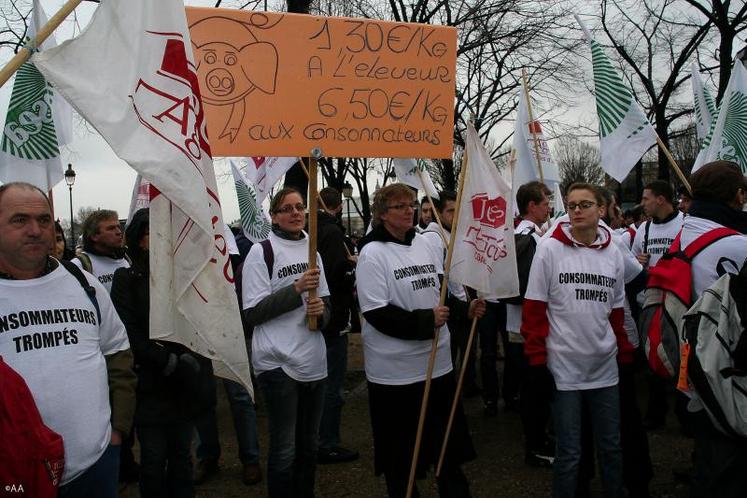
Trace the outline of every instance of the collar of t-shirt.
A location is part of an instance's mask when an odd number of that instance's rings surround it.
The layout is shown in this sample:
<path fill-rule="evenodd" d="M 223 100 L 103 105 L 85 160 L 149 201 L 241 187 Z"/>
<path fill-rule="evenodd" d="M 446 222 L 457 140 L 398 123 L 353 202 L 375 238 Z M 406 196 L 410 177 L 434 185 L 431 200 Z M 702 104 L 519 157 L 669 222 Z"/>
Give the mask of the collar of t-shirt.
<path fill-rule="evenodd" d="M 671 213 L 665 217 L 660 219 L 654 218 L 652 218 L 652 222 L 655 224 L 665 224 L 671 221 L 677 217 L 680 213 L 680 211 L 676 209 L 674 209 L 672 213 Z"/>
<path fill-rule="evenodd" d="M 59 262 L 55 259 L 48 256 L 44 267 L 40 273 L 34 278 L 39 278 L 52 272 L 59 266 Z M 0 272 L 0 279 L 11 280 L 18 280 L 8 273 Z"/>
<path fill-rule="evenodd" d="M 593 249 L 603 249 L 607 247 L 611 240 L 611 233 L 606 227 L 600 226 L 597 227 L 597 234 L 595 239 L 592 243 L 588 245 L 576 240 L 571 233 L 571 224 L 567 222 L 560 222 L 557 226 L 552 235 L 552 237 L 567 245 L 575 247 L 585 247 Z"/>

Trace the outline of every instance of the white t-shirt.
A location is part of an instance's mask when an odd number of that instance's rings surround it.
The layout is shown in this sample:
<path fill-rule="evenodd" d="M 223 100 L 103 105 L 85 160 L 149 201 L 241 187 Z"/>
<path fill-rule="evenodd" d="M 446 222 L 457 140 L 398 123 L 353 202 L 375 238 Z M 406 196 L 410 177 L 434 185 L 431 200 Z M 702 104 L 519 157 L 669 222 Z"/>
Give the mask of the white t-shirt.
<path fill-rule="evenodd" d="M 435 222 L 431 222 L 421 233 L 426 239 L 430 243 L 434 246 L 435 250 L 441 253 L 445 263 L 445 259 L 447 251 L 440 233 L 440 226 Z M 447 285 L 450 294 L 463 302 L 467 302 L 467 296 L 463 286 L 457 282 L 452 280 L 448 280 Z M 447 242 L 450 240 L 451 235 L 449 231 L 444 228 L 444 236 Z"/>
<path fill-rule="evenodd" d="M 631 250 L 635 256 L 645 253 L 650 254 L 649 264 L 649 268 L 654 267 L 663 254 L 667 252 L 676 236 L 682 227 L 684 217 L 681 212 L 676 211 L 676 216 L 665 223 L 644 222 L 639 226 L 635 236 Z M 646 237 L 647 227 L 648 225 L 648 237 L 645 249 L 644 244 Z"/>
<path fill-rule="evenodd" d="M 126 258 L 115 259 L 110 257 L 91 254 L 87 252 L 82 252 L 91 259 L 91 272 L 105 288 L 108 294 L 111 292 L 113 277 L 115 271 L 119 268 L 129 268 L 130 265 Z M 71 261 L 82 269 L 84 269 L 82 261 L 77 257 Z"/>
<path fill-rule="evenodd" d="M 0 353 L 6 362 L 24 378 L 33 396 L 44 423 L 64 439 L 65 469 L 60 483 L 65 484 L 79 475 L 98 460 L 108 446 L 111 437 L 109 389 L 105 356 L 130 348 L 125 329 L 104 287 L 89 274 L 85 275 L 95 289 L 102 319 L 100 324 L 93 304 L 80 284 L 70 272 L 61 265 L 52 272 L 39 278 L 28 280 L 0 280 Z"/>
<path fill-rule="evenodd" d="M 416 234 L 410 246 L 391 242 L 372 241 L 366 244 L 360 254 L 356 270 L 357 289 L 361 312 L 366 312 L 391 304 L 408 311 L 419 309 L 431 309 L 438 306 L 440 295 L 438 275 L 443 273 L 443 255 L 421 235 Z M 425 380 L 427 367 L 432 344 L 432 340 L 402 340 L 382 333 L 365 321 L 362 331 L 366 375 L 369 381 L 380 384 L 393 385 L 407 385 Z M 448 327 L 444 324 L 439 330 L 439 339 L 433 373 L 434 378 L 444 375 L 452 370 Z"/>
<path fill-rule="evenodd" d="M 323 336 L 320 331 L 309 331 L 307 324 L 305 304 L 256 326 L 253 333 L 252 348 L 252 364 L 257 374 L 275 369 L 280 368 L 290 377 L 299 382 L 308 382 L 324 379 L 327 375 L 326 348 Z M 273 249 L 274 260 L 271 279 L 269 276 L 262 245 L 258 243 L 252 246 L 244 262 L 242 273 L 242 295 L 243 309 L 252 308 L 270 294 L 290 285 L 300 278 L 308 269 L 308 239 L 305 233 L 301 240 L 286 240 L 271 232 L 269 239 Z M 329 295 L 321 258 L 317 252 L 317 266 L 321 271 L 317 296 L 324 297 Z M 304 292 L 302 296 L 305 302 L 309 293 Z"/>
<path fill-rule="evenodd" d="M 727 237 L 713 243 L 701 251 L 693 260 L 692 265 L 693 287 L 694 299 L 700 297 L 704 291 L 726 273 L 738 273 L 747 261 L 747 235 L 740 234 Z M 684 221 L 681 239 L 681 248 L 684 249 L 698 237 L 709 231 L 724 226 L 710 220 L 692 216 L 687 216 Z"/>
<path fill-rule="evenodd" d="M 506 329 L 512 336 L 513 342 L 524 342 L 520 335 L 521 323 L 522 306 L 514 304 L 506 303 L 506 310 L 507 317 L 506 324 Z M 535 223 L 523 219 L 515 229 L 515 234 L 528 234 L 534 228 L 534 232 L 532 235 L 539 246 L 542 237 L 537 233 L 539 229 Z"/>
<path fill-rule="evenodd" d="M 526 298 L 546 302 L 549 325 L 549 334 L 546 340 L 548 366 L 559 390 L 580 390 L 607 387 L 618 384 L 617 357 L 617 342 L 608 317 L 614 308 L 622 308 L 624 301 L 624 273 L 622 255 L 609 241 L 611 235 L 608 230 L 600 227 L 596 243 L 604 246 L 598 249 L 571 245 L 563 242 L 554 236 L 545 240 L 538 246 L 530 273 Z M 569 223 L 560 223 L 557 229 L 563 232 L 568 240 L 575 243 L 570 235 Z"/>

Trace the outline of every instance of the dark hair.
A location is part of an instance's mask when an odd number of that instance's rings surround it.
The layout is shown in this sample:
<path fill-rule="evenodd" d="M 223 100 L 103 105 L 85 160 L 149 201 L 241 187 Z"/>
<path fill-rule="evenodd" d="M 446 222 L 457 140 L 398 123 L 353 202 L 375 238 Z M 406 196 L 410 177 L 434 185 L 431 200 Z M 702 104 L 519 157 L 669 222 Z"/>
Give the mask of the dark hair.
<path fill-rule="evenodd" d="M 149 208 L 141 208 L 133 214 L 132 218 L 125 230 L 125 240 L 127 248 L 127 252 L 133 262 L 146 262 L 148 257 L 148 252 L 144 250 L 140 247 L 140 243 L 145 233 L 146 229 L 149 229 Z"/>
<path fill-rule="evenodd" d="M 116 211 L 103 209 L 99 209 L 89 214 L 82 224 L 82 228 L 83 246 L 84 250 L 89 251 L 93 249 L 93 243 L 91 237 L 99 233 L 99 224 L 103 221 L 113 219 L 118 220 L 118 214 Z"/>
<path fill-rule="evenodd" d="M 421 207 L 422 205 L 422 204 L 426 203 L 431 204 L 431 202 L 428 197 L 429 196 L 423 196 L 420 202 Z"/>
<path fill-rule="evenodd" d="M 277 214 L 279 211 L 280 205 L 286 196 L 294 193 L 297 194 L 303 198 L 303 196 L 300 191 L 295 188 L 291 187 L 285 187 L 277 192 L 273 197 L 270 204 L 270 214 Z"/>
<path fill-rule="evenodd" d="M 526 216 L 530 201 L 536 204 L 541 203 L 544 197 L 552 195 L 552 193 L 548 187 L 543 183 L 538 181 L 532 181 L 520 186 L 516 194 L 517 205 L 520 215 Z"/>
<path fill-rule="evenodd" d="M 664 197 L 665 201 L 671 205 L 674 205 L 674 192 L 671 184 L 663 180 L 654 180 L 646 185 L 644 188 L 650 190 L 656 197 L 660 196 Z"/>
<path fill-rule="evenodd" d="M 692 200 L 692 196 L 689 190 L 685 186 L 681 186 L 677 189 L 677 193 L 679 197 L 684 197 L 688 199 Z"/>
<path fill-rule="evenodd" d="M 693 199 L 731 204 L 735 198 L 739 189 L 747 190 L 747 181 L 740 168 L 735 162 L 727 161 L 714 161 L 703 166 L 691 176 L 690 180 Z"/>
<path fill-rule="evenodd" d="M 604 205 L 604 200 L 600 191 L 598 187 L 588 183 L 578 182 L 570 185 L 566 190 L 566 198 L 573 190 L 585 190 L 589 191 L 593 194 L 598 205 Z"/>
<path fill-rule="evenodd" d="M 447 201 L 456 202 L 457 197 L 455 192 L 451 191 L 441 191 L 438 198 L 433 198 L 433 204 L 436 209 L 440 212 L 442 212 L 445 205 Z"/>
<path fill-rule="evenodd" d="M 415 192 L 408 186 L 401 183 L 394 183 L 381 188 L 375 193 L 371 208 L 372 216 L 371 225 L 375 227 L 381 224 L 381 215 L 387 211 L 389 201 L 396 198 L 403 197 L 408 197 L 414 201 L 416 200 Z"/>
<path fill-rule="evenodd" d="M 611 205 L 614 199 L 614 194 L 610 190 L 606 188 L 601 186 L 597 186 L 597 189 L 602 199 L 602 203 L 601 204 L 607 208 Z"/>
<path fill-rule="evenodd" d="M 319 197 L 323 202 L 324 206 L 331 210 L 335 209 L 342 204 L 342 198 L 340 192 L 336 189 L 332 187 L 327 187 L 322 189 L 319 193 Z"/>

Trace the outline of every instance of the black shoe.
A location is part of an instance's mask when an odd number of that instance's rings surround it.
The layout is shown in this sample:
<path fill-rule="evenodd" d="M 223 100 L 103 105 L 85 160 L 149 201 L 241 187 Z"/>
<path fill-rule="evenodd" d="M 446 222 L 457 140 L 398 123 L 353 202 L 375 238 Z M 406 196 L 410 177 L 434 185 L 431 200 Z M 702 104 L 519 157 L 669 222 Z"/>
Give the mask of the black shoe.
<path fill-rule="evenodd" d="M 210 458 L 210 459 L 201 460 L 197 462 L 195 469 L 193 480 L 196 485 L 204 483 L 221 470 L 218 464 L 218 460 Z"/>
<path fill-rule="evenodd" d="M 119 483 L 137 483 L 139 480 L 140 469 L 138 464 L 136 462 L 131 463 L 120 467 L 119 478 Z"/>
<path fill-rule="evenodd" d="M 320 464 L 332 464 L 348 462 L 356 460 L 360 457 L 357 451 L 339 447 L 334 447 L 329 449 L 319 449 L 317 455 L 317 462 Z"/>
<path fill-rule="evenodd" d="M 496 416 L 498 412 L 498 408 L 497 403 L 496 401 L 485 401 L 484 404 L 484 415 L 487 417 L 494 417 Z"/>
<path fill-rule="evenodd" d="M 543 451 L 544 452 L 536 451 L 528 451 L 525 456 L 525 463 L 530 466 L 540 468 L 552 468 L 555 457 L 551 454 L 547 454 Z"/>
<path fill-rule="evenodd" d="M 476 397 L 482 393 L 478 385 L 474 384 L 470 384 L 472 385 L 467 385 L 463 387 L 462 392 L 462 397 L 466 399 L 472 398 Z"/>

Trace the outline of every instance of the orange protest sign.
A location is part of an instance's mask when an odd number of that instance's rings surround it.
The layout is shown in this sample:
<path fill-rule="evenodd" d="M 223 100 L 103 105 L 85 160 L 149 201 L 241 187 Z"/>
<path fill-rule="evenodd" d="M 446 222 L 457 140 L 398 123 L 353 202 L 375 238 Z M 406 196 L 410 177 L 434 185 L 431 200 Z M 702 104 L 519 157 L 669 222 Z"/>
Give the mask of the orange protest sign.
<path fill-rule="evenodd" d="M 450 27 L 356 19 L 204 8 L 186 8 L 202 97 L 207 116 L 208 133 L 213 156 L 308 156 L 312 148 L 320 146 L 324 155 L 343 157 L 395 157 L 450 158 L 452 154 L 455 86 L 456 30 Z"/>

